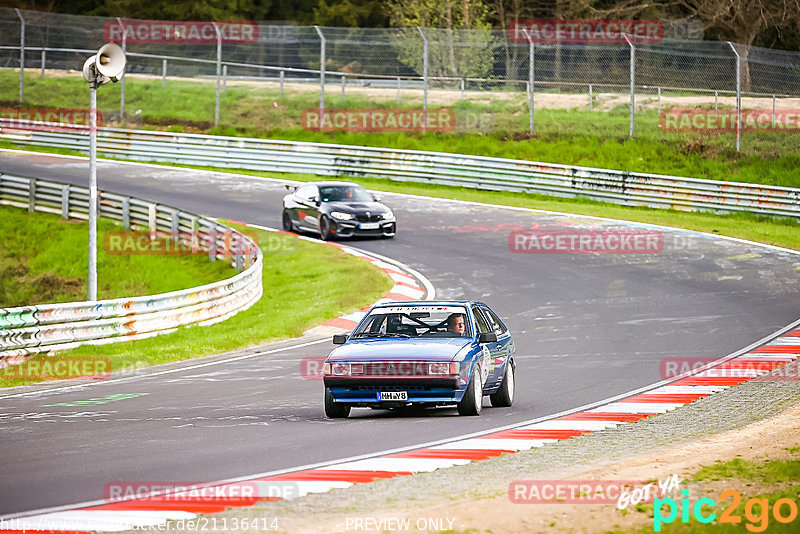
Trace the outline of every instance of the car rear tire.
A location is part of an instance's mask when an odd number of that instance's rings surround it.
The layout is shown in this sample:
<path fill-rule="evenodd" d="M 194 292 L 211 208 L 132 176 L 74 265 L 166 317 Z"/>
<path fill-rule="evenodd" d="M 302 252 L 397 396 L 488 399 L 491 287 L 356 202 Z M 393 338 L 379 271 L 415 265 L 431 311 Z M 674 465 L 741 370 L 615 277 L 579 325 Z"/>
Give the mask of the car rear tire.
<path fill-rule="evenodd" d="M 490 400 L 493 407 L 510 407 L 513 403 L 515 388 L 515 372 L 513 363 L 510 359 L 507 364 L 506 369 L 502 383 L 498 391 L 490 395 Z"/>
<path fill-rule="evenodd" d="M 319 225 L 320 236 L 323 241 L 330 241 L 333 237 L 331 231 L 331 227 L 330 220 L 324 215 L 320 218 Z"/>
<path fill-rule="evenodd" d="M 483 388 L 480 371 L 478 365 L 474 365 L 472 376 L 462 400 L 457 404 L 458 414 L 468 416 L 475 416 L 480 414 L 482 408 Z"/>
<path fill-rule="evenodd" d="M 328 418 L 348 418 L 351 409 L 350 405 L 334 402 L 330 388 L 325 388 L 325 395 L 324 399 L 325 413 Z"/>
<path fill-rule="evenodd" d="M 294 232 L 294 226 L 290 215 L 288 211 L 284 209 L 282 216 L 282 227 L 284 231 L 290 232 Z"/>

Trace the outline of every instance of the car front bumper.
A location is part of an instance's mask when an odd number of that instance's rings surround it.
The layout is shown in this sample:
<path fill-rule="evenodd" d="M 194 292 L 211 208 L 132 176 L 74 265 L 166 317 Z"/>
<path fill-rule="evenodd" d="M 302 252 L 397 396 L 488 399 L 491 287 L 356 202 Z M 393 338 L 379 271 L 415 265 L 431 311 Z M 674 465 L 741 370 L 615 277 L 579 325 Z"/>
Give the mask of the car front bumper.
<path fill-rule="evenodd" d="M 378 222 L 378 228 L 360 228 L 362 223 L 355 221 L 342 221 L 333 219 L 331 228 L 333 234 L 339 237 L 367 237 L 371 236 L 380 237 L 390 237 L 395 235 L 396 231 L 396 221 L 392 220 Z"/>
<path fill-rule="evenodd" d="M 338 377 L 325 376 L 323 382 L 330 389 L 334 402 L 340 402 L 359 406 L 386 407 L 413 404 L 453 404 L 459 402 L 463 396 L 466 389 L 459 377 L 413 378 L 397 378 L 376 380 L 368 378 Z M 404 401 L 380 401 L 380 392 L 390 392 L 403 391 L 407 392 L 408 400 Z"/>

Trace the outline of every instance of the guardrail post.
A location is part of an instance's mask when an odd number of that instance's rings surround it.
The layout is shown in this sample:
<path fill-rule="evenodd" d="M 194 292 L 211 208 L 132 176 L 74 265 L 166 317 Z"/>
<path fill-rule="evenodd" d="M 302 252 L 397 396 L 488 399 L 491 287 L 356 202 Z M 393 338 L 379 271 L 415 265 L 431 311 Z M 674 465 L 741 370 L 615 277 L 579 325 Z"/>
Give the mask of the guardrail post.
<path fill-rule="evenodd" d="M 36 201 L 35 203 L 36 191 L 36 178 L 29 178 L 28 201 L 28 212 L 32 214 L 35 210 Z"/>
<path fill-rule="evenodd" d="M 69 219 L 70 213 L 69 207 L 70 207 L 69 199 L 70 191 L 70 184 L 66 184 L 62 186 L 61 194 L 62 214 L 62 218 Z"/>
<path fill-rule="evenodd" d="M 120 91 L 121 89 L 120 98 L 120 120 L 123 121 L 125 120 L 124 108 L 125 108 L 125 75 L 123 71 L 120 82 Z M 126 29 L 120 17 L 116 17 L 120 27 L 123 35 L 122 40 L 122 45 L 123 54 L 127 53 L 126 52 L 126 48 L 127 34 Z"/>
<path fill-rule="evenodd" d="M 171 237 L 173 241 L 177 242 L 179 235 L 179 214 L 177 210 L 171 210 Z"/>
<path fill-rule="evenodd" d="M 217 46 L 216 69 L 216 76 L 217 80 L 216 87 L 215 114 L 214 123 L 215 127 L 219 125 L 220 103 L 220 87 L 221 65 L 221 52 L 222 46 L 221 33 L 216 22 L 213 22 L 217 37 Z"/>
<path fill-rule="evenodd" d="M 45 79 L 46 52 L 44 48 L 43 48 L 41 52 L 41 79 Z"/>
<path fill-rule="evenodd" d="M 419 26 L 417 28 L 423 40 L 423 132 L 426 132 L 427 125 L 428 91 L 428 71 L 429 49 L 429 43 L 423 31 Z"/>
<path fill-rule="evenodd" d="M 623 36 L 630 46 L 630 117 L 629 136 L 634 137 L 635 119 L 635 46 L 629 38 L 627 34 L 623 34 Z"/>
<path fill-rule="evenodd" d="M 736 104 L 737 116 L 736 139 L 736 148 L 737 152 L 740 151 L 741 125 L 741 58 L 734 44 L 729 41 L 728 42 L 736 57 Z"/>
<path fill-rule="evenodd" d="M 24 71 L 25 49 L 25 33 L 26 23 L 24 18 L 21 13 L 20 9 L 14 8 L 21 22 L 20 33 L 20 57 L 19 61 L 20 65 L 19 99 L 20 104 L 23 102 L 24 88 Z"/>
<path fill-rule="evenodd" d="M 167 59 L 163 59 L 162 64 L 162 87 L 166 87 L 167 66 Z"/>
<path fill-rule="evenodd" d="M 323 128 L 325 104 L 324 102 L 325 84 L 325 72 L 326 50 L 326 40 L 318 25 L 313 25 L 320 39 L 320 96 L 319 115 L 320 132 Z"/>
<path fill-rule="evenodd" d="M 242 271 L 243 267 L 243 254 L 239 253 L 238 252 L 235 256 L 235 269 L 238 271 Z"/>
<path fill-rule="evenodd" d="M 156 239 L 157 227 L 157 205 L 152 203 L 148 205 L 148 228 L 151 240 Z"/>
<path fill-rule="evenodd" d="M 122 216 L 123 228 L 126 230 L 130 230 L 130 197 L 124 197 L 122 201 Z"/>

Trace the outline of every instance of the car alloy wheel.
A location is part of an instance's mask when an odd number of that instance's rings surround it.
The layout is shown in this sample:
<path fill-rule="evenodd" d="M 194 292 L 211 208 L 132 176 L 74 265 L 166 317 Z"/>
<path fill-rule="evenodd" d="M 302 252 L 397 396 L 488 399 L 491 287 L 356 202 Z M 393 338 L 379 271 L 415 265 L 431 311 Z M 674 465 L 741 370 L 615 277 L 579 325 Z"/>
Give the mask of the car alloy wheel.
<path fill-rule="evenodd" d="M 327 216 L 323 215 L 320 219 L 319 226 L 320 232 L 320 236 L 322 240 L 327 241 L 332 239 L 332 235 L 331 231 L 330 222 Z"/>
<path fill-rule="evenodd" d="M 490 400 L 493 407 L 510 407 L 513 402 L 515 390 L 515 371 L 513 361 L 509 360 L 506 366 L 506 370 L 504 376 L 503 381 L 498 391 L 491 395 L 490 396 Z"/>
<path fill-rule="evenodd" d="M 483 388 L 479 366 L 476 364 L 473 369 L 472 376 L 470 382 L 462 400 L 457 405 L 459 415 L 479 415 L 482 408 Z"/>
<path fill-rule="evenodd" d="M 284 209 L 282 217 L 282 227 L 284 231 L 292 232 L 294 228 L 293 227 L 293 223 L 290 215 L 288 211 Z"/>

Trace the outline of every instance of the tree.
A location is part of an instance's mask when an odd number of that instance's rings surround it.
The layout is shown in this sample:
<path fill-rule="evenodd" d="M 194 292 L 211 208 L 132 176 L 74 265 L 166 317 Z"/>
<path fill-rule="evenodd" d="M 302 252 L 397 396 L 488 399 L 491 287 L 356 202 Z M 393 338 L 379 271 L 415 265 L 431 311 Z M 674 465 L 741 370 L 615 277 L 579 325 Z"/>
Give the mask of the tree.
<path fill-rule="evenodd" d="M 681 4 L 692 16 L 702 21 L 708 32 L 722 39 L 734 41 L 747 46 L 737 48 L 741 57 L 741 82 L 743 91 L 749 91 L 751 87 L 751 80 L 748 60 L 750 47 L 761 34 L 770 29 L 778 31 L 800 25 L 800 0 L 681 0 Z"/>
<path fill-rule="evenodd" d="M 490 48 L 494 41 L 489 18 L 490 10 L 479 0 L 386 0 L 385 4 L 391 26 L 398 28 L 397 39 L 403 42 L 397 46 L 400 60 L 420 74 L 423 69 L 423 45 L 416 27 L 426 28 L 425 32 L 429 43 L 428 73 L 432 76 L 467 77 L 483 77 L 490 73 L 494 63 L 491 51 L 481 50 L 476 52 L 476 48 Z"/>

